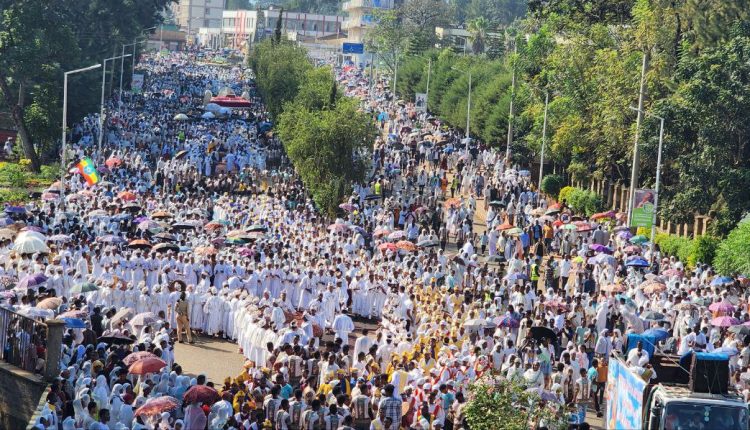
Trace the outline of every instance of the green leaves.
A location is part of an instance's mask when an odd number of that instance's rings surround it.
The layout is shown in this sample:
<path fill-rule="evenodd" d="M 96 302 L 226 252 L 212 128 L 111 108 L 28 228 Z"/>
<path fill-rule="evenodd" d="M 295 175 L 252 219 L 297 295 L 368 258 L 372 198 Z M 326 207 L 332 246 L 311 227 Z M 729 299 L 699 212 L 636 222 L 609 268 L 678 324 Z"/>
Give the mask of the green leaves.
<path fill-rule="evenodd" d="M 715 266 L 720 273 L 726 275 L 743 274 L 745 275 L 750 274 L 750 254 L 747 247 L 750 242 L 750 222 L 744 220 L 734 229 L 720 245 L 716 253 L 716 257 L 714 261 Z"/>
<path fill-rule="evenodd" d="M 354 182 L 363 181 L 370 157 L 370 146 L 378 134 L 371 117 L 361 111 L 357 100 L 342 96 L 329 67 L 314 68 L 308 61 L 305 50 L 284 42 L 277 44 L 265 41 L 256 46 L 251 54 L 250 64 L 255 71 L 258 86 L 276 120 L 276 129 L 288 156 L 319 209 L 326 215 L 333 216 Z"/>

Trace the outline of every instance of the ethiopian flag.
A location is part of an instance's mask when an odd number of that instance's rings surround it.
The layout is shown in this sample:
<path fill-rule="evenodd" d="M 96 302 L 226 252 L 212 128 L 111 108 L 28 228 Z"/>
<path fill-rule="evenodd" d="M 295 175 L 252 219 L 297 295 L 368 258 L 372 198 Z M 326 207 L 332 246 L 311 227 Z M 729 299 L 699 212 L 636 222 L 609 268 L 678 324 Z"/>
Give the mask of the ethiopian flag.
<path fill-rule="evenodd" d="M 78 170 L 85 179 L 89 185 L 93 185 L 97 183 L 101 180 L 101 177 L 90 158 L 87 157 L 81 160 L 77 165 Z"/>

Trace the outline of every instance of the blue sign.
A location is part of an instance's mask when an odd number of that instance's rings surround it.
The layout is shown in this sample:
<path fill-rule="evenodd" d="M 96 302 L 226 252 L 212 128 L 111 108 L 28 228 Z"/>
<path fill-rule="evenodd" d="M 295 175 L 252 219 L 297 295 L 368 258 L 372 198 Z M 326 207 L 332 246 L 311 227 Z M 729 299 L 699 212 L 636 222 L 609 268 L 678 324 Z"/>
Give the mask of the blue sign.
<path fill-rule="evenodd" d="M 363 54 L 364 52 L 364 47 L 363 43 L 343 43 L 343 47 L 342 49 L 344 54 Z"/>

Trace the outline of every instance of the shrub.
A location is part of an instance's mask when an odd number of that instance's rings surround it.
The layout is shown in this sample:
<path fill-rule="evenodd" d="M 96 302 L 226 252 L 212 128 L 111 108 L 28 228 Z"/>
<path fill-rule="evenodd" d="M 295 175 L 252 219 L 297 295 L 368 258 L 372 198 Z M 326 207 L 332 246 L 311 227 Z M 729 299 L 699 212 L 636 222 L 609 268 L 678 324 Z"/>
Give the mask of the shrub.
<path fill-rule="evenodd" d="M 560 176 L 555 174 L 551 174 L 544 177 L 541 183 L 541 191 L 550 196 L 556 196 L 559 194 L 563 184 L 563 178 Z"/>
<path fill-rule="evenodd" d="M 729 234 L 721 243 L 716 251 L 714 263 L 715 267 L 719 273 L 726 275 L 739 274 L 750 274 L 750 253 L 747 248 L 747 244 L 750 243 L 750 222 L 745 221 L 741 223 L 734 229 Z"/>
<path fill-rule="evenodd" d="M 601 207 L 601 198 L 595 193 L 591 191 L 575 188 L 567 195 L 567 202 L 576 212 L 590 216 L 599 211 Z"/>
<path fill-rule="evenodd" d="M 25 187 L 27 185 L 28 173 L 26 168 L 20 164 L 12 163 L 0 163 L 0 183 L 5 186 L 19 188 Z"/>
<path fill-rule="evenodd" d="M 697 263 L 701 263 L 713 265 L 717 249 L 720 243 L 720 240 L 713 236 L 706 235 L 700 236 L 694 239 L 694 246 L 693 251 L 687 265 L 694 268 Z"/>
<path fill-rule="evenodd" d="M 559 193 L 558 200 L 560 202 L 567 201 L 565 202 L 569 203 L 569 198 L 571 193 L 576 190 L 576 188 L 571 186 L 566 186 L 561 189 Z"/>
<path fill-rule="evenodd" d="M 12 190 L 4 189 L 0 189 L 0 204 L 6 204 L 4 203 L 15 204 L 20 204 L 25 202 L 29 200 L 29 194 L 24 191 Z"/>

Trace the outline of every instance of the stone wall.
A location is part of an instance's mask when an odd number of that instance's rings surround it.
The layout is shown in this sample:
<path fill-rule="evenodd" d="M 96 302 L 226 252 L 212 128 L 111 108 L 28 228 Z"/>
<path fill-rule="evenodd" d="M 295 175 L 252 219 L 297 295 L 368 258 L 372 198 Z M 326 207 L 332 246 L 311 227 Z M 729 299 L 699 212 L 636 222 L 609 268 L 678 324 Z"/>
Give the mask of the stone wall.
<path fill-rule="evenodd" d="M 6 363 L 0 362 L 0 429 L 26 429 L 29 423 L 36 412 L 42 396 L 46 394 L 48 385 L 41 376 L 17 368 Z"/>

